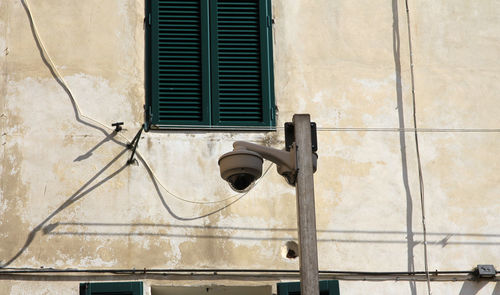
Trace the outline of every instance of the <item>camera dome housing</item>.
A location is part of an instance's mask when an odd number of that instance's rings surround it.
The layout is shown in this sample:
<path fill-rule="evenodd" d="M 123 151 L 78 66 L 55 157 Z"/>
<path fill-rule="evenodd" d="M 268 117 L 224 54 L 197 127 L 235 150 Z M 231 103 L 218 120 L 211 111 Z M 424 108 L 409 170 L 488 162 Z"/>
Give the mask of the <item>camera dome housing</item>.
<path fill-rule="evenodd" d="M 218 163 L 220 167 L 220 171 L 221 177 L 229 183 L 232 189 L 238 192 L 243 192 L 256 180 L 262 176 L 262 169 L 263 159 L 261 155 L 255 152 L 250 151 L 246 149 L 236 149 L 233 151 L 225 154 L 220 157 Z"/>

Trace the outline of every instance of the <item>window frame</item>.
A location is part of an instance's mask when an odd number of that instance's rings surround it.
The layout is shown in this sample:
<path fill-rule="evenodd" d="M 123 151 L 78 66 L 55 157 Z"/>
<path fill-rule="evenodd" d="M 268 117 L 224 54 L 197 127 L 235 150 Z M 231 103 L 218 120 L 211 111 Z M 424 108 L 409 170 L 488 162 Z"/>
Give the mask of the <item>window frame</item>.
<path fill-rule="evenodd" d="M 201 18 L 202 25 L 201 44 L 202 79 L 201 83 L 203 120 L 198 124 L 191 120 L 185 121 L 177 120 L 172 123 L 165 123 L 159 120 L 158 100 L 154 89 L 158 89 L 158 80 L 153 77 L 154 64 L 158 59 L 154 46 L 153 36 L 158 34 L 158 28 L 152 25 L 155 11 L 159 0 L 145 0 L 145 86 L 146 101 L 144 113 L 145 130 L 170 130 L 174 129 L 189 130 L 203 129 L 208 130 L 253 130 L 276 131 L 274 83 L 273 53 L 271 0 L 256 0 L 259 6 L 260 53 L 261 101 L 262 121 L 240 121 L 222 122 L 219 118 L 220 110 L 217 97 L 218 76 L 214 71 L 214 64 L 217 60 L 214 48 L 214 44 L 217 32 L 216 24 L 216 1 L 206 0 L 200 0 Z"/>
<path fill-rule="evenodd" d="M 88 282 L 84 283 L 80 283 L 80 295 L 107 294 L 107 293 L 115 295 L 115 294 L 134 295 L 143 295 L 143 282 Z"/>
<path fill-rule="evenodd" d="M 300 294 L 300 282 L 283 282 L 281 283 L 277 283 L 277 295 L 289 295 L 289 293 Z M 328 292 L 328 295 L 340 295 L 339 283 L 338 280 L 324 280 L 319 282 L 320 295 L 323 292 Z"/>

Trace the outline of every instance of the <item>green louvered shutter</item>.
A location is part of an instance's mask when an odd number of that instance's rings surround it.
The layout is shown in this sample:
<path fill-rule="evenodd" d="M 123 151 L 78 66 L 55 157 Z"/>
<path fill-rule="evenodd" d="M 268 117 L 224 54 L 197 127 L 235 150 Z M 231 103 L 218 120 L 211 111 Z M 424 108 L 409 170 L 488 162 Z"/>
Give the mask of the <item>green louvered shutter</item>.
<path fill-rule="evenodd" d="M 213 124 L 225 126 L 273 126 L 272 67 L 271 29 L 270 8 L 270 1 L 262 0 L 212 0 L 210 4 L 211 46 L 211 75 L 212 97 L 211 96 Z"/>
<path fill-rule="evenodd" d="M 300 282 L 288 282 L 284 283 L 277 283 L 277 295 L 301 295 Z M 326 281 L 319 281 L 319 287 L 320 295 L 340 295 L 339 283 L 338 280 L 328 280 Z"/>
<path fill-rule="evenodd" d="M 80 283 L 80 295 L 143 295 L 143 282 L 106 282 L 104 283 Z"/>
<path fill-rule="evenodd" d="M 209 53 L 208 44 L 208 10 L 206 1 L 194 0 L 152 0 L 151 5 L 151 83 L 152 125 L 208 125 L 210 121 L 209 112 L 209 88 L 208 57 Z"/>
<path fill-rule="evenodd" d="M 146 22 L 146 67 L 147 99 L 146 120 L 148 128 L 194 128 L 271 129 L 275 128 L 274 111 L 274 91 L 272 61 L 271 12 L 271 0 L 146 0 L 147 17 Z"/>

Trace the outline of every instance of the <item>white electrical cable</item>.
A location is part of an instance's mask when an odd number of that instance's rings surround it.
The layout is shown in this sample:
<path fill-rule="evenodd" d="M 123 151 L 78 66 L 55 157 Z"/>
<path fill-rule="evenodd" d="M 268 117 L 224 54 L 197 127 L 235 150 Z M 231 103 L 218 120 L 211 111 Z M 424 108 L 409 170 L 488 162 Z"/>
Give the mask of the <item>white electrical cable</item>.
<path fill-rule="evenodd" d="M 160 187 L 162 187 L 165 192 L 177 199 L 188 203 L 199 204 L 211 204 L 224 202 L 233 199 L 237 197 L 242 197 L 242 196 L 247 194 L 250 190 L 252 190 L 258 182 L 258 181 L 254 182 L 250 188 L 246 191 L 244 193 L 236 194 L 233 195 L 223 199 L 215 201 L 196 201 L 185 199 L 169 191 L 160 181 L 157 176 L 154 172 L 150 167 L 145 158 L 137 152 L 138 156 L 140 156 L 142 160 L 147 167 L 151 173 L 151 174 Z M 273 164 L 272 162 L 266 169 L 261 178 L 266 174 Z"/>
<path fill-rule="evenodd" d="M 79 116 L 95 123 L 109 130 L 113 130 L 112 128 L 105 125 L 105 124 L 83 114 L 78 103 L 74 98 L 74 96 L 63 77 L 59 72 L 57 68 L 54 64 L 44 45 L 44 44 L 39 35 L 37 26 L 34 18 L 31 12 L 31 8 L 28 0 L 22 0 L 25 6 L 32 25 L 35 37 L 37 42 L 40 46 L 44 59 L 48 62 L 53 72 L 56 76 L 66 88 L 70 94 L 71 98 L 74 103 Z"/>
<path fill-rule="evenodd" d="M 189 221 L 207 217 L 214 214 L 219 212 L 232 205 L 240 200 L 248 194 L 263 178 L 268 172 L 272 166 L 272 162 L 266 169 L 262 175 L 260 179 L 253 183 L 251 187 L 246 191 L 240 195 L 234 200 L 224 205 L 223 206 L 208 213 L 203 214 L 198 216 L 186 218 L 187 217 L 182 217 L 182 220 Z"/>
<path fill-rule="evenodd" d="M 52 60 L 38 32 L 38 28 L 32 14 L 30 5 L 28 0 L 21 0 L 25 7 L 32 26 L 34 35 L 39 46 L 44 59 L 47 61 L 48 65 L 58 80 L 63 84 L 64 88 L 68 91 L 70 98 L 74 104 L 79 117 L 84 118 L 110 131 L 114 131 L 114 129 L 99 121 L 84 114 L 81 110 L 80 106 L 68 85 Z M 195 204 L 212 204 L 225 202 L 239 196 L 241 197 L 249 192 L 255 185 L 250 188 L 250 190 L 243 194 L 237 194 L 215 201 L 195 201 L 180 197 L 170 191 L 165 187 L 140 151 L 136 149 L 136 154 L 141 157 L 146 167 L 151 173 L 156 182 L 170 195 L 175 198 L 182 201 Z M 127 137 L 119 133 L 116 134 L 127 142 L 131 142 Z"/>

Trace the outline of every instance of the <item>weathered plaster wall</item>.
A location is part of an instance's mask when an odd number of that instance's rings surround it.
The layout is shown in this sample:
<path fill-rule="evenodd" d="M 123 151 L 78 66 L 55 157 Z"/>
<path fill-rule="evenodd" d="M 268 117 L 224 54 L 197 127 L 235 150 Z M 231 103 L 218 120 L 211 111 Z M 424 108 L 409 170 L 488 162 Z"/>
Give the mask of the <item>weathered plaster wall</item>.
<path fill-rule="evenodd" d="M 283 258 L 284 243 L 296 239 L 295 192 L 271 169 L 252 191 L 239 199 L 218 176 L 217 158 L 236 140 L 245 140 L 282 148 L 283 130 L 268 133 L 168 132 L 143 134 L 139 149 L 164 187 L 154 181 L 141 160 L 137 165 L 125 166 L 129 152 L 124 149 L 125 140 L 78 114 L 69 95 L 55 79 L 41 56 L 25 9 L 19 0 L 0 1 L 0 109 L 1 113 L 0 264 L 11 267 L 93 268 L 252 268 L 297 269 L 299 261 Z M 413 128 L 411 83 L 405 1 L 273 0 L 274 28 L 274 60 L 278 127 L 291 120 L 293 113 L 309 113 L 319 127 L 319 169 L 315 177 L 320 269 L 380 271 L 424 270 L 418 171 L 413 133 L 397 132 L 397 128 Z M 500 177 L 498 173 L 500 143 L 498 102 L 500 67 L 500 3 L 496 1 L 409 1 L 415 72 L 417 126 L 435 130 L 418 134 L 425 188 L 430 270 L 468 270 L 479 264 L 494 264 L 500 269 Z M 46 48 L 84 114 L 106 124 L 125 120 L 124 136 L 131 139 L 142 123 L 144 96 L 144 62 L 143 1 L 123 0 L 97 1 L 30 0 L 33 17 Z M 391 282 L 341 282 L 342 294 L 365 294 L 379 288 L 378 294 L 426 294 L 425 283 Z M 0 280 L 0 294 L 24 294 L 27 287 L 31 294 L 76 293 L 78 282 L 35 282 Z M 453 283 L 432 283 L 434 294 L 499 294 L 499 284 Z"/>

